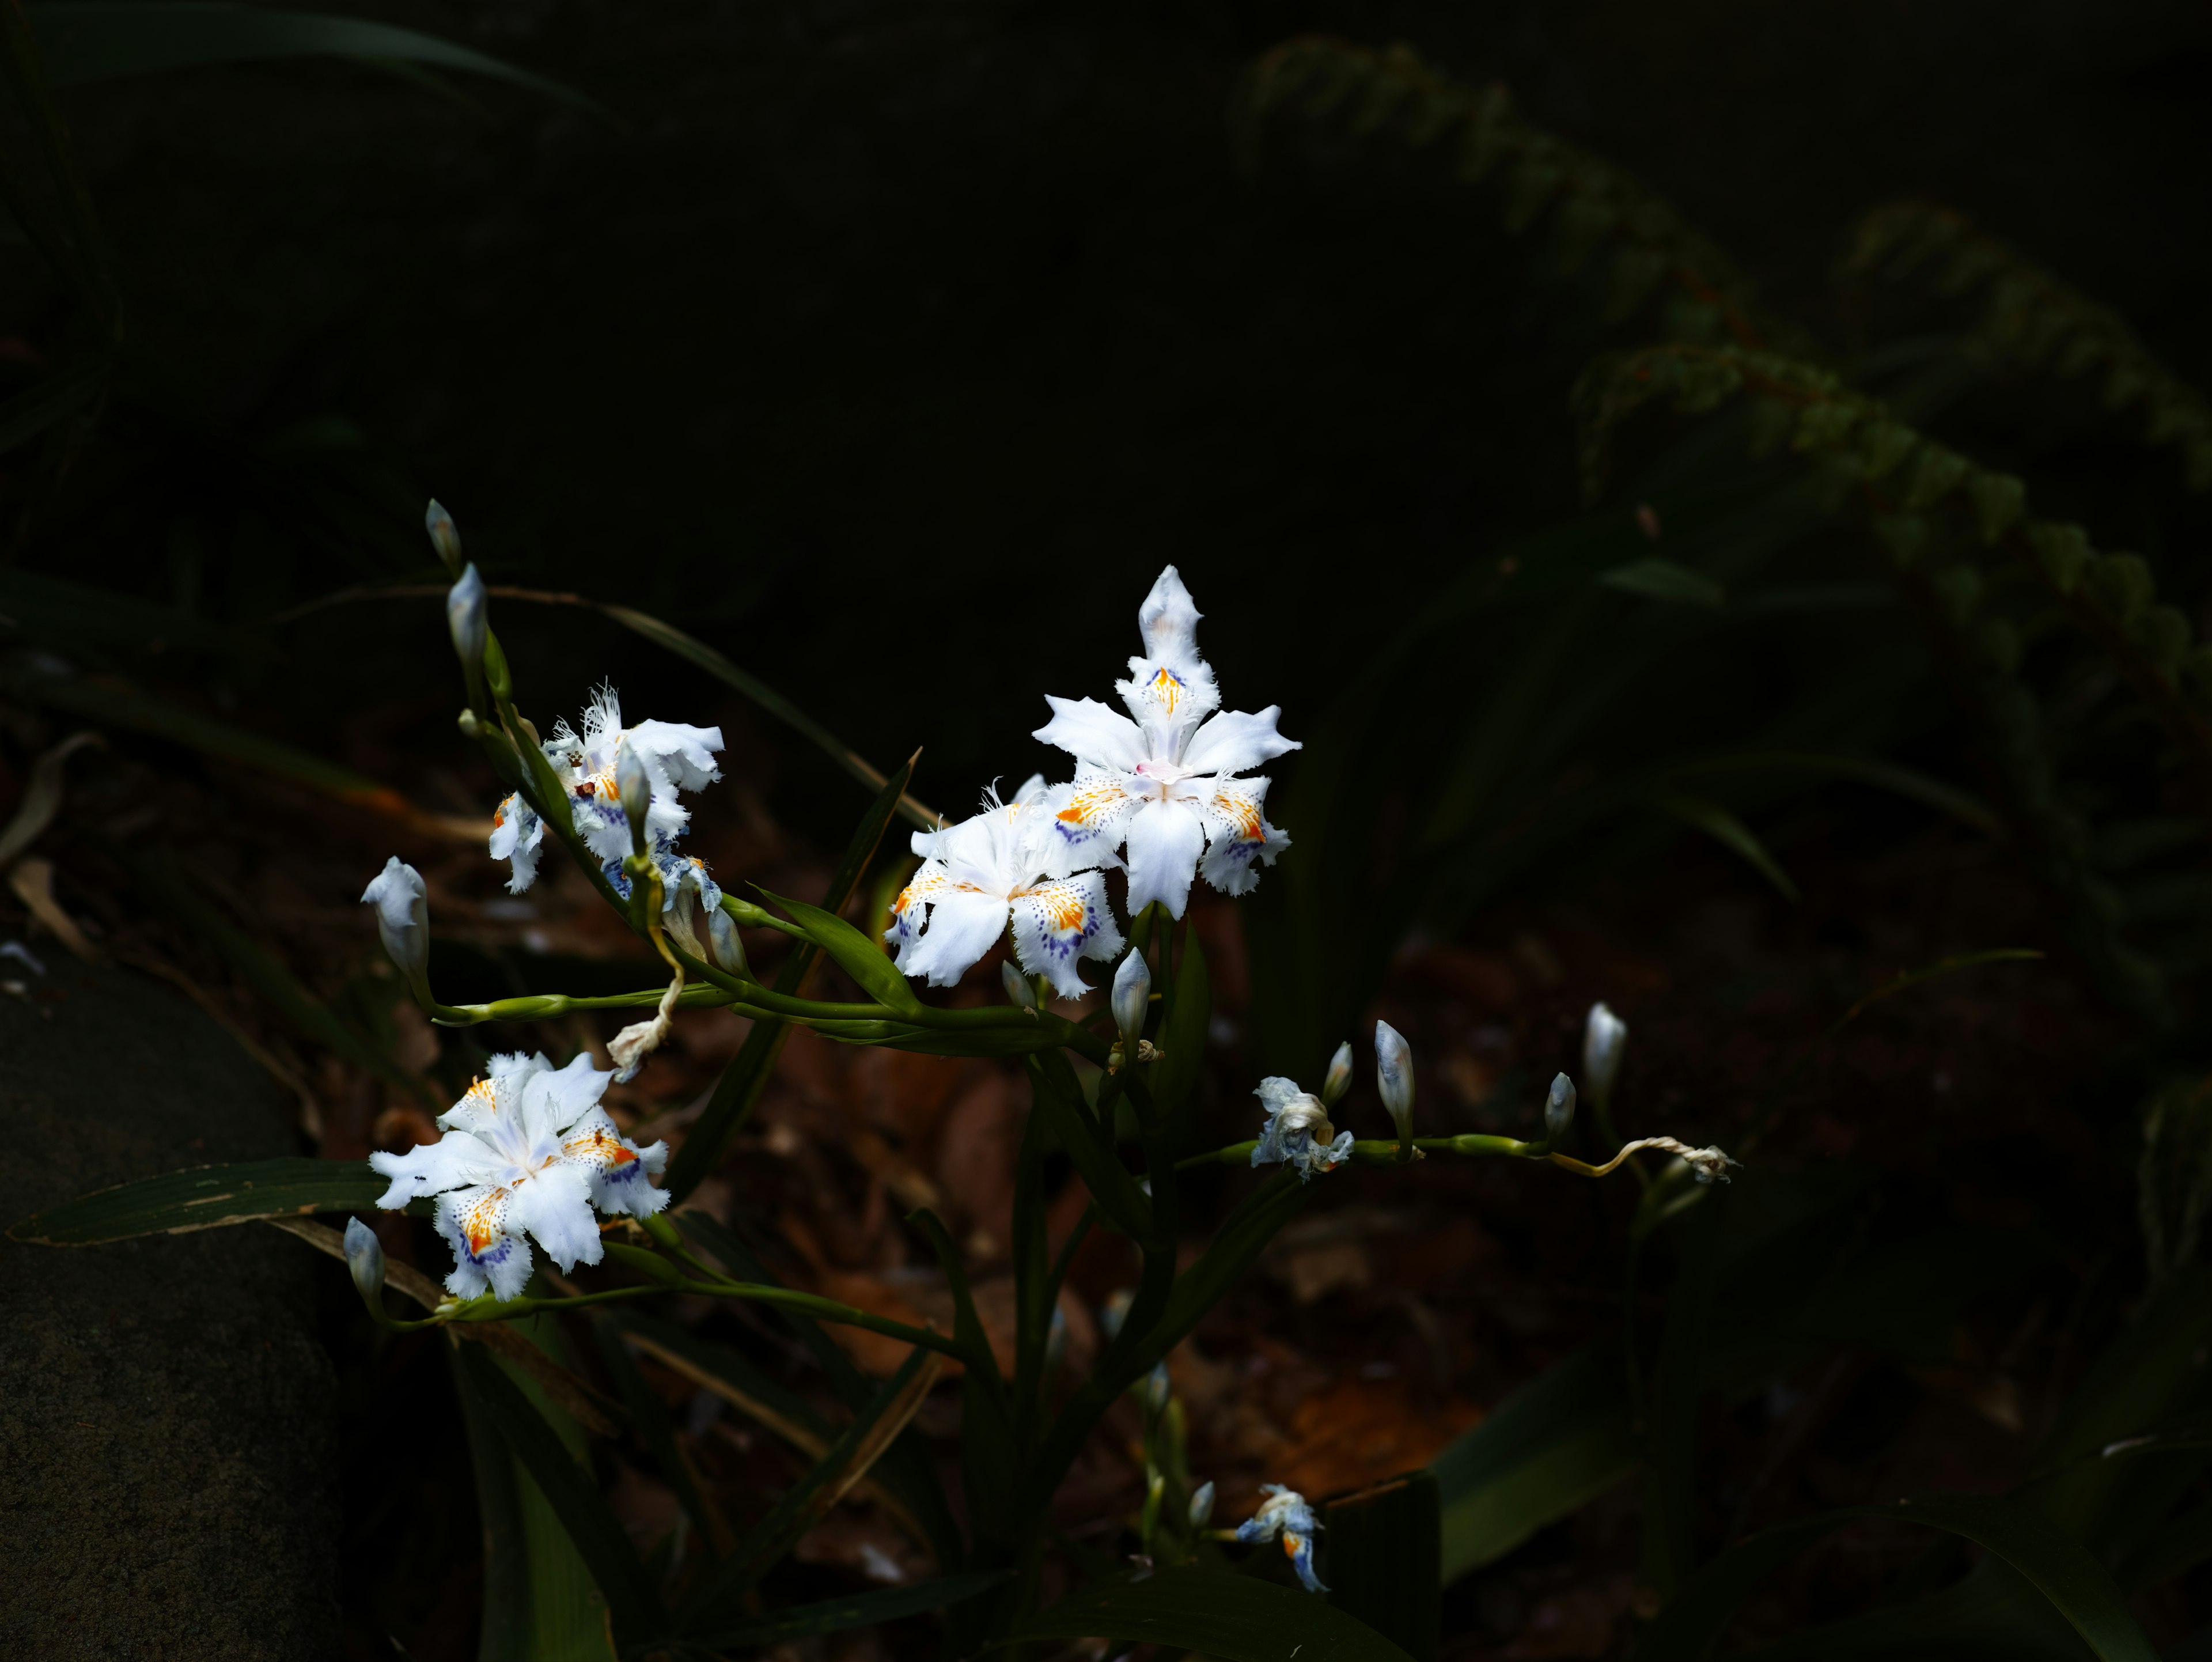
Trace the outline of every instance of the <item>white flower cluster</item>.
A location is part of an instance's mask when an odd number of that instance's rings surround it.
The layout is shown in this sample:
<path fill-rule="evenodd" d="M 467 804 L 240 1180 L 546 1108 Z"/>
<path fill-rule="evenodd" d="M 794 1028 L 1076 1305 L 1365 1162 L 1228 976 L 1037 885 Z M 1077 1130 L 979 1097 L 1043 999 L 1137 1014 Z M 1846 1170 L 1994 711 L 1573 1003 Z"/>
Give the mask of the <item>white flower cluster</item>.
<path fill-rule="evenodd" d="M 647 847 L 664 883 L 664 910 L 688 919 L 687 897 L 694 897 L 709 916 L 720 906 L 722 893 L 701 861 L 678 852 L 677 843 L 689 825 L 690 813 L 678 799 L 680 791 L 699 789 L 720 777 L 713 757 L 724 746 L 720 729 L 649 720 L 624 728 L 618 696 L 611 687 L 602 687 L 585 713 L 580 734 L 562 721 L 541 748 L 566 788 L 576 832 L 599 860 L 608 882 L 627 898 L 630 886 L 622 863 L 631 851 L 631 835 L 617 784 L 617 759 L 625 749 L 641 764 L 651 787 L 645 823 Z M 510 893 L 520 894 L 534 882 L 545 832 L 542 819 L 518 792 L 503 801 L 495 813 L 489 845 L 491 855 L 511 862 Z"/>
<path fill-rule="evenodd" d="M 1268 781 L 1250 770 L 1299 746 L 1277 733 L 1278 706 L 1254 715 L 1222 711 L 1215 678 L 1194 645 L 1200 614 L 1175 567 L 1164 568 L 1138 612 L 1146 654 L 1129 659 L 1130 679 L 1115 684 L 1127 715 L 1089 697 L 1076 701 L 1047 696 L 1054 717 L 1034 735 L 1071 753 L 1074 776 L 1056 787 L 1034 776 L 1007 802 L 989 792 L 977 817 L 912 838 L 923 865 L 897 899 L 886 939 L 896 947 L 899 969 L 934 986 L 951 986 L 988 951 L 1011 921 L 1016 957 L 1028 974 L 1045 976 L 1065 997 L 1086 991 L 1075 967 L 1081 959 L 1111 959 L 1123 943 L 1107 903 L 1104 872 L 1125 870 L 1130 916 L 1156 901 L 1181 919 L 1194 876 L 1230 895 L 1249 892 L 1289 840 L 1263 819 Z"/>
<path fill-rule="evenodd" d="M 543 1054 L 491 1056 L 488 1072 L 437 1122 L 444 1136 L 398 1154 L 379 1152 L 369 1156 L 373 1169 L 392 1180 L 379 1207 L 395 1210 L 416 1197 L 438 1196 L 437 1227 L 455 1251 L 456 1266 L 445 1282 L 449 1292 L 467 1299 L 490 1291 L 503 1301 L 519 1295 L 530 1277 L 532 1258 L 526 1232 L 567 1272 L 577 1263 L 597 1264 L 603 1257 L 596 1212 L 646 1217 L 665 1208 L 669 1196 L 646 1179 L 663 1168 L 668 1151 L 662 1141 L 641 1148 L 623 1136 L 599 1102 L 613 1075 L 593 1068 L 586 1054 L 556 1070 Z"/>

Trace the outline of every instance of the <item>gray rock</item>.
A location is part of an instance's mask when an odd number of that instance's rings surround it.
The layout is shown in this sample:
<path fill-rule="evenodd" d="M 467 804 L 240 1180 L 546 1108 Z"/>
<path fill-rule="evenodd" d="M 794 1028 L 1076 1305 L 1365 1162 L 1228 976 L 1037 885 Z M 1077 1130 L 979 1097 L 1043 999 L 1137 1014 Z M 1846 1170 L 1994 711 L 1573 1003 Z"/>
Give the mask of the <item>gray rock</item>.
<path fill-rule="evenodd" d="M 66 1659 L 326 1659 L 337 1651 L 332 1372 L 313 1323 L 311 1249 L 259 1225 L 72 1250 L 0 1242 L 0 1655 Z M 0 1178 L 7 1223 L 100 1186 L 194 1165 L 298 1153 L 278 1091 L 215 1023 L 167 988 L 125 970 L 88 971 L 56 952 L 25 996 L 0 996 Z"/>

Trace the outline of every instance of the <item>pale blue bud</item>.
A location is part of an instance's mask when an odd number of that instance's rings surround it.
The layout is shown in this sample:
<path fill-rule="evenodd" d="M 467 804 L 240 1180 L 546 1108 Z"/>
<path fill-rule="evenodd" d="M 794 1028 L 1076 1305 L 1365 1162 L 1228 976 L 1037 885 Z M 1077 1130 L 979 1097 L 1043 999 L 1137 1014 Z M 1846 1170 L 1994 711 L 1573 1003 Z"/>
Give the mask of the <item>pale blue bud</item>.
<path fill-rule="evenodd" d="M 437 556 L 451 575 L 459 576 L 463 562 L 458 529 L 450 514 L 433 498 L 428 505 L 425 519 L 426 528 Z"/>
<path fill-rule="evenodd" d="M 1113 979 L 1110 1007 L 1121 1038 L 1125 1059 L 1133 1062 L 1146 1015 L 1151 990 L 1151 972 L 1141 953 L 1133 949 L 1126 954 Z"/>
<path fill-rule="evenodd" d="M 1325 1106 L 1334 1107 L 1346 1094 L 1352 1082 L 1353 1066 L 1352 1051 L 1349 1041 L 1340 1044 L 1331 1059 L 1320 1094 Z"/>
<path fill-rule="evenodd" d="M 1171 1380 L 1165 1364 L 1162 1362 L 1155 1366 L 1140 1387 L 1142 1402 L 1148 1415 L 1157 1415 L 1164 1410 L 1171 1394 Z"/>
<path fill-rule="evenodd" d="M 380 1296 L 386 1276 L 386 1257 L 377 1235 L 358 1218 L 349 1218 L 343 1238 L 346 1259 L 354 1285 L 372 1310 L 380 1311 Z"/>
<path fill-rule="evenodd" d="M 1379 1020 L 1376 1023 L 1375 1043 L 1378 1075 L 1378 1093 L 1395 1126 L 1400 1141 L 1410 1141 L 1415 1081 L 1410 1047 L 1405 1038 L 1386 1022 Z"/>
<path fill-rule="evenodd" d="M 1210 1522 L 1215 1502 L 1215 1483 L 1210 1479 L 1194 1493 L 1189 1501 L 1188 1519 L 1192 1529 L 1203 1529 Z"/>
<path fill-rule="evenodd" d="M 1602 1001 L 1592 1006 L 1586 1019 L 1583 1052 L 1583 1083 L 1599 1110 L 1609 1109 L 1623 1057 L 1629 1031 Z"/>
<path fill-rule="evenodd" d="M 427 894 L 422 878 L 415 868 L 392 855 L 385 868 L 365 890 L 361 901 L 376 906 L 378 928 L 383 947 L 419 1002 L 427 1008 L 432 1001 L 427 975 L 428 938 Z"/>
<path fill-rule="evenodd" d="M 1563 1143 L 1571 1127 L 1577 1105 L 1577 1091 L 1574 1082 L 1563 1072 L 1557 1075 L 1550 1087 L 1544 1114 L 1547 1140 L 1555 1149 Z"/>
<path fill-rule="evenodd" d="M 1033 984 L 1012 959 L 1001 962 L 1002 982 L 1012 1003 L 1033 1011 L 1037 1008 L 1036 992 Z"/>
<path fill-rule="evenodd" d="M 465 667 L 474 673 L 483 661 L 488 634 L 485 587 L 475 566 L 471 562 L 450 589 L 446 604 L 449 629 L 456 652 Z"/>
<path fill-rule="evenodd" d="M 1100 1310 L 1099 1324 L 1109 1343 L 1118 1338 L 1134 1297 L 1133 1291 L 1125 1288 L 1117 1290 L 1109 1295 Z"/>
<path fill-rule="evenodd" d="M 642 759 L 627 740 L 619 744 L 616 765 L 616 782 L 620 801 L 635 837 L 640 837 L 651 805 L 651 779 Z"/>
<path fill-rule="evenodd" d="M 752 978 L 737 925 L 726 910 L 717 905 L 708 910 L 707 919 L 712 954 L 719 967 L 732 975 Z"/>

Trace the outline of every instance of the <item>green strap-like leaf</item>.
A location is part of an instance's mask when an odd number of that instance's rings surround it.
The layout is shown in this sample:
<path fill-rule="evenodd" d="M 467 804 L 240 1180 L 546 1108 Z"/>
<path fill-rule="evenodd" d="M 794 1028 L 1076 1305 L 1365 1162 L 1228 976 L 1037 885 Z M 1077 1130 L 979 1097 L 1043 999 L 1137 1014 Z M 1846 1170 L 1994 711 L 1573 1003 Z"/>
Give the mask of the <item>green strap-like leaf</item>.
<path fill-rule="evenodd" d="M 372 1171 L 366 1161 L 286 1158 L 270 1160 L 193 1167 L 100 1190 L 15 1224 L 7 1233 L 16 1241 L 50 1245 L 87 1245 L 155 1233 L 178 1233 L 276 1216 L 374 1209 L 390 1181 Z"/>
<path fill-rule="evenodd" d="M 817 946 L 844 970 L 865 992 L 886 1007 L 906 1015 L 919 1013 L 923 1007 L 907 980 L 878 943 L 833 912 L 763 890 L 763 893 L 787 913 Z"/>
<path fill-rule="evenodd" d="M 959 1562 L 965 1547 L 951 1514 L 932 1452 L 909 1427 L 878 1459 L 874 1477 L 908 1507 L 926 1534 L 941 1565 Z M 779 1306 L 762 1306 L 761 1313 L 771 1322 L 781 1322 L 817 1357 L 838 1397 L 856 1412 L 866 1407 L 876 1388 L 819 1324 L 800 1312 Z M 772 1287 L 780 1282 L 725 1224 L 695 1208 L 679 1215 L 679 1227 L 739 1280 Z"/>
<path fill-rule="evenodd" d="M 1212 1012 L 1210 976 L 1198 931 L 1187 930 L 1170 1006 L 1164 1012 L 1158 1041 L 1164 1054 L 1152 1068 L 1150 1081 L 1158 1112 L 1170 1117 L 1177 1114 L 1189 1099 L 1202 1075 Z"/>
<path fill-rule="evenodd" d="M 739 1612 L 739 1601 L 815 1519 L 817 1500 L 831 1484 L 844 1478 L 854 1456 L 875 1430 L 878 1423 L 901 1399 L 929 1355 L 918 1347 L 805 1475 L 750 1529 L 713 1577 L 696 1592 L 683 1614 L 685 1630 L 731 1625 Z"/>
<path fill-rule="evenodd" d="M 698 1637 L 691 1642 L 709 1649 L 734 1652 L 763 1647 L 789 1640 L 842 1632 L 922 1612 L 961 1604 L 1011 1578 L 1012 1572 L 1004 1570 L 938 1578 L 907 1586 L 898 1586 L 787 1609 L 756 1621 Z"/>
<path fill-rule="evenodd" d="M 499 59 L 430 35 L 366 20 L 202 0 L 70 0 L 27 6 L 55 84 L 68 85 L 215 64 L 324 56 L 434 66 L 505 81 L 571 106 L 596 111 L 597 106 L 572 89 Z"/>
<path fill-rule="evenodd" d="M 1151 1206 L 1116 1153 L 1099 1135 L 1079 1093 L 1080 1089 L 1065 1060 L 1055 1052 L 1041 1052 L 1032 1056 L 1029 1068 L 1036 1111 L 1042 1112 L 1092 1197 L 1115 1227 L 1134 1238 L 1142 1238 L 1151 1228 Z"/>
<path fill-rule="evenodd" d="M 1623 1479 L 1638 1463 L 1638 1449 L 1629 1421 L 1620 1341 L 1607 1337 L 1577 1351 L 1510 1396 L 1479 1425 L 1453 1442 L 1431 1463 L 1441 1489 L 1443 1580 L 1446 1582 L 1505 1555 L 1539 1530 L 1574 1512 Z"/>
<path fill-rule="evenodd" d="M 1406 1653 L 1385 1637 L 1315 1594 L 1288 1589 L 1250 1576 L 1194 1569 L 1170 1569 L 1139 1580 L 1119 1580 L 1085 1588 L 1018 1623 L 1008 1641 L 1105 1637 L 1176 1647 L 1232 1662 L 1411 1662 Z"/>
<path fill-rule="evenodd" d="M 1801 898 L 1796 886 L 1753 831 L 1731 810 L 1708 799 L 1677 790 L 1655 792 L 1650 800 L 1655 807 L 1709 836 L 1752 866 L 1784 897 L 1794 903 Z"/>
<path fill-rule="evenodd" d="M 786 1022 L 758 1019 L 669 1167 L 665 1186 L 678 1200 L 688 1195 L 720 1162 L 743 1127 L 766 1083 L 790 1029 Z M 866 871 L 911 777 L 915 761 L 911 759 L 884 785 L 861 820 L 822 901 L 820 909 L 834 915 L 847 901 Z M 792 995 L 799 993 L 820 950 L 810 942 L 791 951 L 778 973 L 773 990 Z"/>
<path fill-rule="evenodd" d="M 690 1520 L 698 1539 L 711 1549 L 715 1537 L 712 1521 L 689 1464 L 684 1458 L 664 1403 L 645 1380 L 623 1336 L 622 1327 L 609 1315 L 603 1313 L 593 1324 L 595 1340 L 634 1428 Z"/>
<path fill-rule="evenodd" d="M 605 1597 L 624 1649 L 665 1635 L 669 1621 L 656 1584 L 638 1557 L 606 1500 L 554 1430 L 483 1346 L 461 1346 L 455 1360 L 489 1420 L 544 1495 Z"/>
<path fill-rule="evenodd" d="M 1325 1514 L 1326 1570 L 1331 1604 L 1364 1622 L 1406 1651 L 1417 1662 L 1431 1662 L 1437 1653 L 1441 1628 L 1440 1488 L 1431 1473 L 1423 1470 L 1401 1476 L 1328 1503 Z"/>
<path fill-rule="evenodd" d="M 1759 1581 L 1826 1535 L 1852 1519 L 1884 1517 L 1942 1530 L 1974 1541 L 2006 1562 L 2035 1586 L 2082 1639 L 2100 1662 L 2156 1662 L 2158 1653 L 2137 1623 L 2122 1592 L 2101 1564 L 2076 1540 L 2031 1505 L 1999 1496 L 1939 1495 L 1839 1509 L 1752 1537 L 1717 1558 L 1696 1575 L 1658 1618 L 1635 1653 L 1635 1662 L 1698 1662 L 1709 1654 L 1745 1598 Z"/>

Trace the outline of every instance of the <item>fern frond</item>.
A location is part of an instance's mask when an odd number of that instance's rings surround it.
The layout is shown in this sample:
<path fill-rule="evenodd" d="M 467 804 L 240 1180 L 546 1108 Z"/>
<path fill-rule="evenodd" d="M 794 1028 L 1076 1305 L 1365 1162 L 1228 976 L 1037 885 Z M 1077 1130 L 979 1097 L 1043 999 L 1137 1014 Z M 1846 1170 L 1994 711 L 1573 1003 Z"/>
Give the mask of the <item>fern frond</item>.
<path fill-rule="evenodd" d="M 1747 349 L 1812 350 L 1799 332 L 1762 311 L 1752 285 L 1719 249 L 1666 202 L 1628 173 L 1525 119 L 1503 82 L 1468 88 L 1431 69 L 1402 44 L 1379 50 L 1316 34 L 1286 40 L 1260 58 L 1244 82 L 1243 114 L 1255 121 L 1291 106 L 1310 119 L 1339 118 L 1354 135 L 1389 130 L 1414 149 L 1447 143 L 1455 149 L 1458 176 L 1468 183 L 1497 182 L 1505 229 L 1516 235 L 1549 216 L 1561 271 L 1571 276 L 1602 250 L 1610 256 L 1605 316 L 1608 324 L 1625 321 L 1661 293 L 1662 331 L 1668 338 L 1696 342 L 1730 340 Z"/>
<path fill-rule="evenodd" d="M 2150 568 L 2138 555 L 2097 550 L 2081 527 L 2032 518 L 2020 479 L 1992 471 L 1897 421 L 1881 402 L 1852 391 L 1824 368 L 1769 354 L 1676 344 L 1647 349 L 1597 364 L 1577 389 L 1586 490 L 1601 483 L 1612 432 L 1639 407 L 1662 401 L 1680 413 L 1705 414 L 1736 398 L 1749 401 L 1753 447 L 1787 445 L 1814 466 L 1838 508 L 1855 505 L 1901 587 L 1931 620 L 1947 647 L 1955 685 L 1980 717 L 2030 843 L 2039 849 L 2046 881 L 2067 900 L 2076 942 L 2114 999 L 2162 1020 L 2166 1006 L 2160 972 L 2118 939 L 2119 898 L 2092 869 L 2085 827 L 2061 800 L 2042 733 L 2039 703 L 2020 678 L 2022 633 L 1998 599 L 2023 587 L 2069 622 L 2129 685 L 2167 737 L 2192 783 L 2200 811 L 2212 816 L 2212 653 L 2178 608 L 2159 602 Z"/>
<path fill-rule="evenodd" d="M 2156 360 L 2121 318 L 1954 210 L 1928 201 L 1900 201 L 1876 208 L 1858 222 L 1843 268 L 1847 283 L 1900 280 L 1928 269 L 1936 294 L 1956 299 L 1980 292 L 1984 306 L 1976 336 L 1987 351 L 2021 368 L 2072 380 L 2094 373 L 2101 379 L 2101 400 L 2107 411 L 2142 410 L 2145 443 L 2179 451 L 2189 490 L 2212 490 L 2212 402 Z"/>

